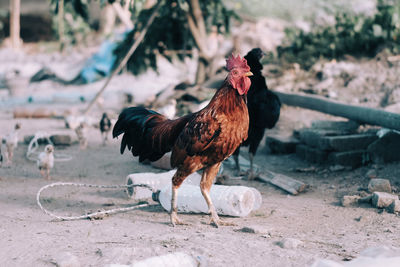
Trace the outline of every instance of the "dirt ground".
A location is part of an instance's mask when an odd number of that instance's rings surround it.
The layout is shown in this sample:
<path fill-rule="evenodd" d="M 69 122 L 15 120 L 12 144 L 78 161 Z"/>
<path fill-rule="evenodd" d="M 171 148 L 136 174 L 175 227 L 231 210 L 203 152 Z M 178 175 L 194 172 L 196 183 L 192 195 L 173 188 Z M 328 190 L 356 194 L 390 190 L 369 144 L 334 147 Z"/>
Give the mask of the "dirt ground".
<path fill-rule="evenodd" d="M 227 183 L 256 187 L 261 192 L 263 201 L 260 209 L 243 218 L 223 217 L 236 225 L 217 228 L 207 225 L 208 215 L 200 214 L 183 214 L 179 216 L 192 225 L 172 227 L 169 223 L 169 216 L 158 203 L 150 202 L 151 206 L 128 212 L 112 215 L 99 220 L 55 221 L 41 211 L 36 203 L 36 194 L 41 187 L 49 183 L 41 177 L 34 163 L 26 159 L 27 145 L 20 144 L 16 150 L 14 164 L 9 168 L 0 168 L 0 261 L 2 266 L 53 266 L 60 263 L 60 259 L 66 252 L 76 256 L 81 266 L 104 266 L 108 264 L 127 264 L 150 257 L 175 252 L 184 252 L 195 257 L 200 256 L 211 266 L 310 266 L 316 259 L 325 258 L 340 261 L 348 261 L 358 256 L 361 251 L 369 247 L 386 246 L 400 247 L 400 230 L 399 217 L 369 206 L 341 207 L 338 201 L 342 195 L 356 193 L 367 186 L 369 179 L 365 172 L 375 168 L 379 177 L 389 179 L 394 186 L 400 187 L 400 164 L 366 166 L 358 169 L 333 172 L 326 166 L 317 166 L 314 171 L 298 172 L 298 168 L 309 168 L 309 164 L 298 159 L 293 155 L 271 155 L 262 147 L 256 157 L 256 163 L 264 169 L 288 175 L 311 185 L 307 191 L 297 196 L 292 196 L 266 183 L 233 179 Z M 59 181 L 110 185 L 125 184 L 126 175 L 137 172 L 161 171 L 140 163 L 129 154 L 119 155 L 119 140 L 113 140 L 106 146 L 102 146 L 99 131 L 93 127 L 90 131 L 89 148 L 81 151 L 77 144 L 64 148 L 56 147 L 56 152 L 72 156 L 72 160 L 65 162 L 56 162 L 51 174 L 53 182 Z M 108 190 L 69 188 L 55 188 L 45 192 L 43 196 L 45 207 L 59 215 L 80 215 L 86 212 L 127 206 L 135 203 L 121 190 Z M 329 117 L 320 113 L 293 108 L 284 107 L 278 127 L 270 134 L 286 134 L 292 129 L 307 125 L 313 120 Z M 22 127 L 20 139 L 41 129 L 50 132 L 65 132 L 75 136 L 71 130 L 65 129 L 63 121 L 54 119 L 21 119 Z M 16 121 L 12 117 L 11 109 L 0 115 L 0 128 L 3 133 L 9 131 Z M 292 238 L 303 242 L 295 248 L 281 248 L 277 243 L 286 238 Z M 239 230 L 244 227 L 255 227 L 263 233 L 247 233 Z M 228 173 L 233 175 L 233 170 L 226 167 Z M 246 158 L 247 154 L 242 148 L 242 153 Z"/>

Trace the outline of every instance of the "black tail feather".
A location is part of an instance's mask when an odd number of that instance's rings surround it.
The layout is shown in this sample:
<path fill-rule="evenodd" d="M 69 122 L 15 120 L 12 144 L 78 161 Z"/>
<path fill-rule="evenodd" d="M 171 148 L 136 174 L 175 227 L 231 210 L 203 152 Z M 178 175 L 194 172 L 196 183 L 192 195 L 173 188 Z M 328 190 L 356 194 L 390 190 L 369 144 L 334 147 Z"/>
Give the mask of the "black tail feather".
<path fill-rule="evenodd" d="M 132 152 L 133 156 L 139 156 L 139 160 L 140 162 L 146 159 L 153 161 L 157 160 L 169 151 L 171 151 L 176 139 L 183 128 L 186 124 L 190 117 L 189 115 L 175 120 L 169 120 L 164 116 L 154 111 L 139 107 L 132 107 L 124 110 L 120 115 L 113 129 L 113 137 L 115 138 L 124 133 L 121 143 L 120 151 L 122 155 L 126 147 Z"/>

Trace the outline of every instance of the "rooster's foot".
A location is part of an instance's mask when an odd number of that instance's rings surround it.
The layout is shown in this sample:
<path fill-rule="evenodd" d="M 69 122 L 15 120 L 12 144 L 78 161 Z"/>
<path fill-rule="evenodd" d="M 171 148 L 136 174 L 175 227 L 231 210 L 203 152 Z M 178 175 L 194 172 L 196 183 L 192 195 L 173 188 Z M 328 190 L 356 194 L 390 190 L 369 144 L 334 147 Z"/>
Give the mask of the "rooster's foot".
<path fill-rule="evenodd" d="M 212 214 L 209 222 L 209 224 L 215 226 L 217 229 L 220 226 L 236 226 L 236 224 L 234 224 L 234 223 L 221 220 L 218 216 L 214 216 Z"/>
<path fill-rule="evenodd" d="M 176 213 L 172 212 L 170 215 L 171 219 L 171 221 L 172 226 L 176 227 L 174 226 L 178 225 L 189 225 L 189 224 L 179 219 Z"/>
<path fill-rule="evenodd" d="M 246 176 L 245 176 L 247 180 L 251 181 L 254 180 L 259 177 L 259 173 L 257 173 L 253 171 L 249 171 L 251 170 L 247 171 Z"/>

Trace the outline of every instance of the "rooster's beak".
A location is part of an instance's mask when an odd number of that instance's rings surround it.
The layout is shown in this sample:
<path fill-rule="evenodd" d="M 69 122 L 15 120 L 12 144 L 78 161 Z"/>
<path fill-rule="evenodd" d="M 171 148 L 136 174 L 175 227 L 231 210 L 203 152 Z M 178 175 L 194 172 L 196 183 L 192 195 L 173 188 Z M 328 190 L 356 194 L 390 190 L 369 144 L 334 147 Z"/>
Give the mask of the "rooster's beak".
<path fill-rule="evenodd" d="M 253 73 L 249 71 L 250 72 L 247 72 L 243 75 L 247 77 L 249 76 L 253 76 Z"/>

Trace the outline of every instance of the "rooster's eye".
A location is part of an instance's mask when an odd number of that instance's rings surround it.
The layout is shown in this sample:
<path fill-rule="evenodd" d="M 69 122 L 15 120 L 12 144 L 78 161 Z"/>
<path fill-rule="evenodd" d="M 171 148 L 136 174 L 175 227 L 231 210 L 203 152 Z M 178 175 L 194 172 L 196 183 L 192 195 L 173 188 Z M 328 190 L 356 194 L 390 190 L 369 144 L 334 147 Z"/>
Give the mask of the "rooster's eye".
<path fill-rule="evenodd" d="M 233 71 L 233 74 L 236 75 L 238 74 L 238 71 Z"/>

